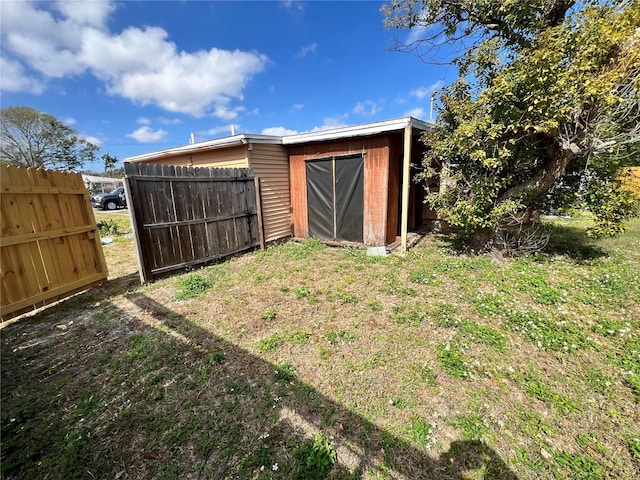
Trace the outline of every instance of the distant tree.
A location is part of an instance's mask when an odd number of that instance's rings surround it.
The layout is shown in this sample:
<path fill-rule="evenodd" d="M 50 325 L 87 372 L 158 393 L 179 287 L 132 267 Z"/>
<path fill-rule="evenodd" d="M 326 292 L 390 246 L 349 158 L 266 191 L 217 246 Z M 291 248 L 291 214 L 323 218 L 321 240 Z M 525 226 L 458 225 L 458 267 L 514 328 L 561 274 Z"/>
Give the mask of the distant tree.
<path fill-rule="evenodd" d="M 28 107 L 17 106 L 0 109 L 0 159 L 11 164 L 24 167 L 49 168 L 68 170 L 78 170 L 85 162 L 94 161 L 98 147 L 79 136 L 78 132 L 63 123 L 50 114 L 44 113 Z"/>
<path fill-rule="evenodd" d="M 104 163 L 104 173 L 106 174 L 113 173 L 114 168 L 118 161 L 117 157 L 111 155 L 107 152 L 101 157 Z"/>
<path fill-rule="evenodd" d="M 633 0 L 610 1 L 540 0 L 506 2 L 498 0 L 396 0 L 382 8 L 387 27 L 420 29 L 421 37 L 416 43 L 396 45 L 401 50 L 417 51 L 425 61 L 450 61 L 457 66 L 461 77 L 439 93 L 439 125 L 423 137 L 428 147 L 424 160 L 424 176 L 439 176 L 442 191 L 428 195 L 427 201 L 449 224 L 467 231 L 469 242 L 478 248 L 498 248 L 505 243 L 505 236 L 529 236 L 541 210 L 578 204 L 591 210 L 597 225 L 589 232 L 595 236 L 613 235 L 623 230 L 622 221 L 634 212 L 633 202 L 617 180 L 622 167 L 639 154 L 640 130 L 640 2 Z"/>

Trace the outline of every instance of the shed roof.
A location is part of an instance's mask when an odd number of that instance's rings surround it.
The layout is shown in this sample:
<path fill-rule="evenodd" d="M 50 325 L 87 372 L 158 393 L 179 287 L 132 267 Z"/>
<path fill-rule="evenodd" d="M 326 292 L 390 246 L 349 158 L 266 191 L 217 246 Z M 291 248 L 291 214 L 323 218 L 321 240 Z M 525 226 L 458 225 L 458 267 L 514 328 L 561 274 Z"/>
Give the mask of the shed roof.
<path fill-rule="evenodd" d="M 251 134 L 242 134 L 205 141 L 125 158 L 125 161 L 135 162 L 161 158 L 178 154 L 188 154 L 242 145 L 250 143 L 261 143 L 283 145 L 292 145 L 304 143 L 374 135 L 403 129 L 409 126 L 422 131 L 430 129 L 433 124 L 411 117 L 402 117 L 400 118 L 364 124 L 321 130 L 283 136 L 278 136 Z"/>

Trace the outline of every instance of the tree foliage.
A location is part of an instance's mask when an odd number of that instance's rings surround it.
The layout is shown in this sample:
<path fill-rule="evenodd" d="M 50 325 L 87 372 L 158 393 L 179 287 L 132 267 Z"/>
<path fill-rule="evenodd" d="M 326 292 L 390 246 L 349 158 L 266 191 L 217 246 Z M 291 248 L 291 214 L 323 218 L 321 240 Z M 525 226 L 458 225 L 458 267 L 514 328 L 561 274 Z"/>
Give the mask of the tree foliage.
<path fill-rule="evenodd" d="M 101 158 L 103 160 L 104 164 L 104 173 L 107 174 L 111 173 L 113 175 L 115 167 L 118 161 L 117 157 L 111 155 L 107 152 L 107 153 L 103 154 Z"/>
<path fill-rule="evenodd" d="M 424 137 L 428 149 L 424 159 L 424 176 L 439 176 L 442 191 L 429 195 L 427 200 L 449 224 L 463 229 L 487 247 L 504 231 L 523 230 L 538 218 L 540 211 L 580 204 L 594 213 L 596 225 L 591 231 L 594 235 L 611 235 L 622 231 L 622 221 L 634 212 L 633 200 L 616 179 L 622 166 L 638 160 L 640 127 L 640 5 L 637 0 L 616 2 L 559 0 L 506 1 L 492 0 L 399 0 L 385 6 L 383 10 L 388 28 L 423 28 L 423 38 L 410 45 L 397 45 L 401 49 L 418 51 L 424 60 L 447 58 L 458 67 L 461 77 L 439 93 L 440 112 L 438 126 Z"/>
<path fill-rule="evenodd" d="M 18 106 L 0 109 L 0 158 L 4 161 L 17 166 L 40 168 L 52 168 L 68 170 L 75 170 L 81 167 L 86 161 L 94 161 L 98 147 L 79 136 L 78 132 L 49 114 L 37 111 L 31 108 Z"/>

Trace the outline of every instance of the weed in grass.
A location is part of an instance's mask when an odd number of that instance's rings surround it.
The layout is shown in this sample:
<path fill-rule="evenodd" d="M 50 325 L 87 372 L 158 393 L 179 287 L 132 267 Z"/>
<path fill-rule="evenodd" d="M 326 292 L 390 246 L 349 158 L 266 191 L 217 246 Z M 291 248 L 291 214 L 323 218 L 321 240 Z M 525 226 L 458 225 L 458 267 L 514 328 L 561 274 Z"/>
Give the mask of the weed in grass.
<path fill-rule="evenodd" d="M 575 479 L 594 480 L 598 480 L 604 477 L 604 469 L 594 461 L 591 459 L 582 455 L 577 455 L 564 452 L 563 453 L 555 454 L 554 457 L 555 461 L 561 466 L 569 468 L 573 473 L 571 477 Z"/>
<path fill-rule="evenodd" d="M 378 301 L 376 300 L 372 300 L 367 303 L 367 305 L 371 311 L 376 312 L 381 312 L 384 308 L 382 304 Z"/>
<path fill-rule="evenodd" d="M 580 410 L 579 404 L 568 397 L 554 392 L 549 386 L 545 384 L 543 379 L 538 377 L 530 376 L 524 380 L 524 388 L 527 393 L 532 395 L 542 401 L 547 402 L 566 412 L 574 412 Z"/>
<path fill-rule="evenodd" d="M 437 424 L 427 422 L 422 418 L 418 416 L 413 416 L 411 419 L 409 424 L 406 428 L 406 433 L 410 439 L 418 445 L 421 449 L 430 450 L 437 442 L 435 435 Z"/>
<path fill-rule="evenodd" d="M 354 295 L 347 294 L 343 294 L 341 295 L 340 296 L 340 300 L 342 304 L 357 304 L 358 302 L 358 298 Z"/>
<path fill-rule="evenodd" d="M 602 372 L 599 368 L 595 367 L 586 367 L 585 370 L 584 379 L 585 383 L 591 387 L 595 392 L 602 394 L 609 392 L 610 390 L 611 383 L 607 375 Z"/>
<path fill-rule="evenodd" d="M 470 320 L 463 320 L 460 326 L 460 331 L 468 340 L 480 342 L 493 347 L 498 351 L 504 353 L 507 351 L 506 342 L 506 336 L 501 332 L 493 328 L 481 325 L 478 324 Z"/>
<path fill-rule="evenodd" d="M 479 413 L 471 413 L 469 414 L 461 414 L 456 416 L 454 421 L 453 426 L 461 430 L 464 439 L 470 441 L 480 441 L 485 436 L 489 429 L 485 417 Z"/>
<path fill-rule="evenodd" d="M 566 319 L 553 319 L 548 317 L 542 313 L 534 311 L 527 311 L 509 310 L 503 326 L 521 335 L 540 348 L 547 350 L 571 352 L 585 348 L 591 344 L 581 328 Z"/>
<path fill-rule="evenodd" d="M 612 337 L 625 336 L 631 332 L 631 324 L 625 320 L 614 320 L 604 316 L 600 316 L 597 320 L 596 323 L 591 326 L 591 331 L 599 334 L 605 337 Z"/>
<path fill-rule="evenodd" d="M 420 380 L 424 385 L 432 387 L 437 386 L 437 375 L 434 371 L 432 367 L 428 366 L 424 366 L 420 371 Z"/>
<path fill-rule="evenodd" d="M 443 342 L 438 345 L 437 353 L 440 366 L 447 374 L 455 378 L 460 378 L 470 380 L 473 376 L 467 365 L 460 347 L 457 343 L 449 342 Z"/>
<path fill-rule="evenodd" d="M 636 403 L 640 403 L 640 376 L 632 374 L 625 379 L 625 384 L 629 387 L 636 398 Z"/>
<path fill-rule="evenodd" d="M 338 332 L 331 330 L 324 336 L 330 344 L 335 345 L 340 343 L 347 344 L 351 343 L 357 337 L 353 333 L 346 330 L 342 330 Z"/>
<path fill-rule="evenodd" d="M 263 352 L 270 352 L 275 350 L 283 344 L 284 344 L 284 339 L 280 333 L 276 332 L 271 335 L 260 340 L 257 345 L 258 351 Z"/>
<path fill-rule="evenodd" d="M 299 287 L 294 290 L 294 296 L 298 299 L 302 299 L 310 296 L 311 292 L 311 290 L 307 287 L 302 286 L 304 287 Z"/>
<path fill-rule="evenodd" d="M 175 298 L 181 300 L 198 297 L 213 286 L 213 282 L 199 274 L 193 273 L 181 277 L 178 281 L 178 291 L 174 294 Z"/>
<path fill-rule="evenodd" d="M 428 314 L 429 318 L 435 321 L 438 326 L 446 328 L 456 326 L 459 324 L 460 319 L 457 313 L 456 308 L 454 305 L 444 302 L 435 302 L 429 307 Z"/>
<path fill-rule="evenodd" d="M 632 437 L 634 438 L 630 438 L 628 442 L 627 442 L 629 450 L 632 456 L 635 460 L 639 467 L 640 467 L 640 437 Z"/>
<path fill-rule="evenodd" d="M 547 437 L 556 434 L 557 430 L 550 424 L 546 420 L 539 412 L 520 406 L 517 410 L 515 416 L 514 425 L 518 425 L 519 428 L 527 437 L 535 439 L 541 437 Z"/>
<path fill-rule="evenodd" d="M 410 273 L 409 280 L 414 283 L 425 285 L 438 286 L 443 284 L 442 280 L 435 274 L 433 272 L 421 270 Z"/>
<path fill-rule="evenodd" d="M 309 343 L 310 334 L 308 333 L 297 330 L 288 333 L 284 336 L 284 340 L 289 343 L 296 345 L 304 345 Z"/>
<path fill-rule="evenodd" d="M 506 305 L 510 302 L 501 295 L 493 293 L 485 294 L 480 293 L 476 295 L 472 300 L 472 304 L 475 311 L 481 315 L 488 318 L 501 315 L 506 311 Z"/>
<path fill-rule="evenodd" d="M 72 413 L 73 416 L 77 418 L 84 418 L 92 411 L 97 408 L 100 403 L 99 399 L 96 393 L 90 390 L 85 390 L 78 393 L 78 403 L 76 409 Z"/>
<path fill-rule="evenodd" d="M 120 231 L 119 230 L 119 226 L 115 219 L 111 218 L 106 218 L 97 223 L 99 231 L 101 237 L 112 236 L 119 235 Z"/>
<path fill-rule="evenodd" d="M 262 319 L 266 321 L 271 322 L 275 320 L 277 316 L 277 313 L 274 308 L 268 308 L 262 315 Z"/>
<path fill-rule="evenodd" d="M 394 307 L 394 313 L 392 317 L 393 321 L 399 324 L 412 324 L 416 325 L 421 323 L 425 315 L 419 311 L 413 309 L 406 311 L 400 307 Z"/>
<path fill-rule="evenodd" d="M 298 330 L 295 330 L 286 334 L 283 334 L 276 332 L 269 336 L 264 338 L 259 341 L 257 347 L 260 352 L 269 352 L 274 351 L 282 345 L 288 342 L 295 345 L 303 345 L 308 343 L 310 335 L 309 334 Z"/>
<path fill-rule="evenodd" d="M 402 282 L 395 274 L 389 273 L 383 275 L 382 279 L 385 285 L 383 289 L 384 292 L 392 295 L 401 296 L 415 297 L 417 295 L 417 291 L 413 288 L 404 286 Z"/>
<path fill-rule="evenodd" d="M 294 449 L 293 454 L 296 461 L 296 465 L 293 477 L 294 480 L 308 480 L 323 479 L 327 477 L 333 465 L 336 461 L 336 453 L 334 448 L 324 436 L 315 435 L 313 439 L 305 441 L 302 445 Z"/>
<path fill-rule="evenodd" d="M 549 286 L 545 278 L 546 272 L 533 273 L 533 272 L 528 271 L 517 277 L 518 284 L 518 288 L 520 291 L 529 293 L 533 300 L 543 305 L 556 305 L 562 302 L 564 297 L 563 297 L 562 293 L 553 287 Z"/>
<path fill-rule="evenodd" d="M 213 349 L 206 359 L 206 362 L 210 364 L 219 364 L 223 363 L 225 359 L 225 355 L 224 351 L 217 349 Z"/>
<path fill-rule="evenodd" d="M 276 379 L 287 382 L 295 380 L 295 368 L 290 364 L 286 362 L 280 362 L 275 366 L 274 375 Z"/>
<path fill-rule="evenodd" d="M 156 343 L 155 339 L 145 335 L 139 334 L 133 334 L 129 339 L 129 348 L 125 351 L 124 356 L 125 361 L 130 362 L 148 357 L 150 353 L 152 345 Z"/>

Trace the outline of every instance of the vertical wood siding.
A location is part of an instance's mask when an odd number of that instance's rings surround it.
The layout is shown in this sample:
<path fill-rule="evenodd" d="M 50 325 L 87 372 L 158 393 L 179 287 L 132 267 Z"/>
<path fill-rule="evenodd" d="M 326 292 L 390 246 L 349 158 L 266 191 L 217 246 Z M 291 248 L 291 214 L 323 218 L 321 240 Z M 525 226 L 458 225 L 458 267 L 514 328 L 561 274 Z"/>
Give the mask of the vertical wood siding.
<path fill-rule="evenodd" d="M 253 143 L 249 152 L 249 165 L 253 170 L 255 175 L 260 178 L 263 222 L 266 242 L 272 241 L 291 236 L 291 208 L 289 174 L 289 162 L 286 147 L 273 144 Z"/>
<path fill-rule="evenodd" d="M 141 277 L 143 283 L 170 271 L 215 260 L 259 246 L 262 242 L 258 214 L 253 170 L 249 169 L 198 168 L 138 163 L 125 163 L 127 196 L 137 243 Z"/>
<path fill-rule="evenodd" d="M 106 281 L 107 269 L 88 193 L 80 174 L 38 169 L 27 169 L 3 165 L 0 169 L 0 208 L 1 212 L 0 235 L 1 276 L 0 291 L 1 304 L 0 315 L 3 320 L 47 304 Z"/>
<path fill-rule="evenodd" d="M 308 222 L 306 180 L 305 160 L 350 154 L 364 153 L 364 199 L 363 242 L 367 245 L 381 246 L 386 244 L 387 228 L 389 161 L 389 149 L 390 139 L 388 135 L 358 138 L 346 140 L 313 143 L 302 145 L 289 145 L 290 176 L 291 188 L 292 219 L 295 237 L 308 237 Z"/>

